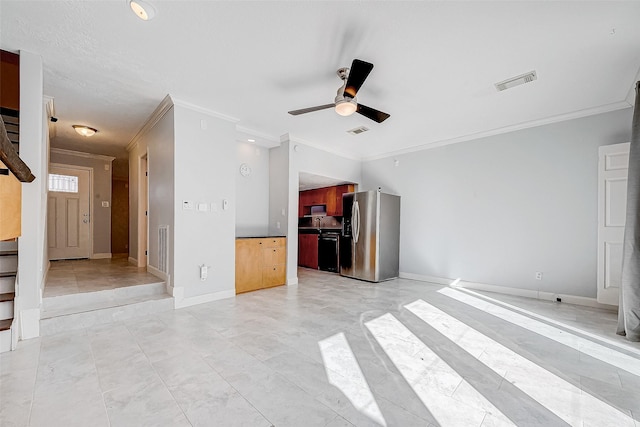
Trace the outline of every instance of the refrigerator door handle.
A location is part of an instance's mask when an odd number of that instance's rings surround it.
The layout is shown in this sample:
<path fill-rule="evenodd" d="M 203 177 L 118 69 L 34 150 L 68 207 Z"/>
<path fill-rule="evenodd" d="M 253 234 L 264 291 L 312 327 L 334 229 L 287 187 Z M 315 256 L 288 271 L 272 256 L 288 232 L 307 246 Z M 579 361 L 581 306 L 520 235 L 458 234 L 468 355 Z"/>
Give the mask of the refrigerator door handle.
<path fill-rule="evenodd" d="M 354 238 L 354 242 L 357 243 L 359 239 L 360 229 L 360 214 L 359 203 L 356 201 L 354 201 L 353 208 L 354 211 L 353 216 L 353 223 L 354 232 L 353 230 Z"/>

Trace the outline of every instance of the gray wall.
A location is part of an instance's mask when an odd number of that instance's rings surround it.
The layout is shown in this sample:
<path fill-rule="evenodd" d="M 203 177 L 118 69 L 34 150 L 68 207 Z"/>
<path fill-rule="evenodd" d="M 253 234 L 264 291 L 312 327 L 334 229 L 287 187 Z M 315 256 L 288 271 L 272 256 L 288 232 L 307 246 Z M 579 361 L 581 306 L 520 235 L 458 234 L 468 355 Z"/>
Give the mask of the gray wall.
<path fill-rule="evenodd" d="M 269 149 L 252 144 L 241 142 L 237 142 L 236 147 L 237 158 L 235 174 L 236 190 L 236 236 L 240 237 L 266 235 L 269 227 Z M 245 162 L 252 170 L 250 176 L 242 176 L 239 171 L 240 165 Z"/>
<path fill-rule="evenodd" d="M 385 191 L 402 195 L 400 271 L 417 275 L 450 278 L 495 285 L 589 297 L 596 297 L 597 225 L 597 190 L 598 146 L 630 141 L 632 111 L 628 109 L 543 126 L 363 163 L 363 186 L 369 189 L 381 186 Z M 543 281 L 535 281 L 535 271 L 543 272 Z"/>
<path fill-rule="evenodd" d="M 93 243 L 92 254 L 111 254 L 111 196 L 112 175 L 111 160 L 96 158 L 91 158 L 67 154 L 63 154 L 52 151 L 50 155 L 50 162 L 55 163 L 87 167 L 93 170 L 92 175 L 93 179 L 92 194 L 93 196 L 91 201 L 93 212 Z M 109 202 L 109 207 L 102 207 L 103 200 Z M 105 165 L 109 167 L 105 171 Z"/>
<path fill-rule="evenodd" d="M 174 105 L 175 145 L 174 161 L 175 167 L 174 185 L 175 189 L 175 218 L 174 287 L 184 287 L 184 298 L 201 297 L 192 301 L 202 301 L 235 295 L 235 226 L 236 192 L 235 183 L 236 161 L 235 124 L 178 104 Z M 206 204 L 208 211 L 182 210 L 182 204 L 185 200 L 194 202 L 194 208 L 200 203 Z M 199 265 L 210 266 L 207 280 L 201 281 Z M 227 209 L 223 209 L 223 199 L 228 201 Z"/>

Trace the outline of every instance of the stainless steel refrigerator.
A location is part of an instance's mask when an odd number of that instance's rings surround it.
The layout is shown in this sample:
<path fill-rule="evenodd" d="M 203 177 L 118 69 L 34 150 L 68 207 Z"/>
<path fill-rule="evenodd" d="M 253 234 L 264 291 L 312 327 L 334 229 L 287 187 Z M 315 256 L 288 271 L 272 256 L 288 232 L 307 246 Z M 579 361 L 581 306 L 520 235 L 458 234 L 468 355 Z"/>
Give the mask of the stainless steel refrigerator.
<path fill-rule="evenodd" d="M 365 191 L 367 192 L 347 193 L 343 195 L 343 218 L 342 231 L 340 239 L 340 275 L 373 282 L 377 282 L 398 277 L 399 273 L 400 200 L 399 196 L 383 193 L 379 191 Z"/>

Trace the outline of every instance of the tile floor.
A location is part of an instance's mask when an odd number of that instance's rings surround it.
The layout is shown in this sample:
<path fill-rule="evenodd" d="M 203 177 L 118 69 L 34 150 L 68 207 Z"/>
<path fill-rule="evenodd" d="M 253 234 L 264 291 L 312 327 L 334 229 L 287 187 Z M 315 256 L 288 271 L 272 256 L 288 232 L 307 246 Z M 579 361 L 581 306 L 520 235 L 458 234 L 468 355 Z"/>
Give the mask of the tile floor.
<path fill-rule="evenodd" d="M 614 334 L 616 314 L 602 310 L 470 292 L 402 279 L 376 284 L 350 280 L 331 274 L 300 269 L 298 286 L 274 288 L 245 294 L 229 299 L 74 332 L 20 342 L 16 351 L 0 355 L 0 425 L 5 426 L 329 426 L 492 426 L 496 425 L 541 426 L 640 426 L 640 345 L 627 342 Z"/>
<path fill-rule="evenodd" d="M 129 264 L 127 257 L 116 257 L 109 259 L 92 259 L 51 261 L 50 268 L 47 277 L 43 297 L 49 297 L 113 289 L 118 288 L 160 282 L 161 280 L 147 272 L 145 268 L 139 268 Z"/>

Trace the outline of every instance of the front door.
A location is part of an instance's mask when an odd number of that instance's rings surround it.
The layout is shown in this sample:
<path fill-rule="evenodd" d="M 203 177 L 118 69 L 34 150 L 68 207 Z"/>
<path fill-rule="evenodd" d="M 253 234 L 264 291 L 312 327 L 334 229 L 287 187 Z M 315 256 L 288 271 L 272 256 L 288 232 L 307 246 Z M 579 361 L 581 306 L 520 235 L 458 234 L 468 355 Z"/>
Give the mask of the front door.
<path fill-rule="evenodd" d="M 58 166 L 51 166 L 49 178 L 48 219 L 47 223 L 48 245 L 49 260 L 90 258 L 90 253 L 90 176 L 89 170 L 69 168 Z"/>
<path fill-rule="evenodd" d="M 626 220 L 627 179 L 630 143 L 625 143 L 599 147 L 598 200 L 598 257 L 597 280 L 597 302 L 605 304 L 618 306 L 622 271 L 624 229 Z"/>

